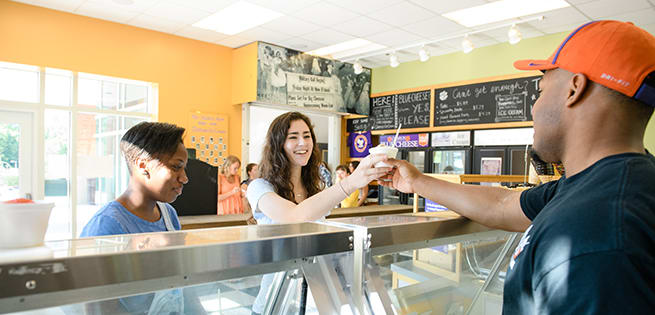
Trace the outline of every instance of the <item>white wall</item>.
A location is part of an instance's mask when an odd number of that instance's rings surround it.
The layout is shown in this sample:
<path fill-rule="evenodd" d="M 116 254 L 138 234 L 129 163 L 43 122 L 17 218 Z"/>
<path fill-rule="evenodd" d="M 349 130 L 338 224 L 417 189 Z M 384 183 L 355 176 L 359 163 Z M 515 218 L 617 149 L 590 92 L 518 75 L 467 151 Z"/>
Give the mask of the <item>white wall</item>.
<path fill-rule="evenodd" d="M 278 116 L 289 111 L 257 106 L 250 106 L 250 117 L 249 140 L 249 161 L 242 161 L 243 166 L 249 163 L 260 163 L 261 158 L 267 131 L 273 120 Z M 328 117 L 318 115 L 306 114 L 311 120 L 313 124 L 315 134 L 319 143 L 328 143 L 329 125 Z"/>

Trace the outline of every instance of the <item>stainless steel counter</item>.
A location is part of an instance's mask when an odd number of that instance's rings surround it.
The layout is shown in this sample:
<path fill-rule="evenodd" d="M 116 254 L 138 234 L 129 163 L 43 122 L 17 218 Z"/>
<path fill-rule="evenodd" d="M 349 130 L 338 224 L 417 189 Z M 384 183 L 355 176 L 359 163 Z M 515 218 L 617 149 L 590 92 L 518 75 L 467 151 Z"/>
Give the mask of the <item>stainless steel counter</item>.
<path fill-rule="evenodd" d="M 489 229 L 460 216 L 428 217 L 409 214 L 347 218 L 300 224 L 245 226 L 90 238 L 46 243 L 54 253 L 54 258 L 45 260 L 26 260 L 19 263 L 0 264 L 0 312 L 10 312 L 94 301 L 167 289 L 286 270 L 321 270 L 313 267 L 320 256 L 343 253 L 352 255 L 353 280 L 351 288 L 353 311 L 365 309 L 364 295 L 371 290 L 364 287 L 371 256 L 450 243 L 464 239 L 501 235 L 505 232 Z"/>

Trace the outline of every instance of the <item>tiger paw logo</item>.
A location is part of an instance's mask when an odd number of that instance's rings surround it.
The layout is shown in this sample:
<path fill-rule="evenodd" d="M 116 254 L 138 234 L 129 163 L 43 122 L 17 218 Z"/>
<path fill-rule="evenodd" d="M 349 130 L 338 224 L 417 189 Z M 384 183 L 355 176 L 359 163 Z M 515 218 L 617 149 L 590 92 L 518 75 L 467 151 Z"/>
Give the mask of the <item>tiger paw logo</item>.
<path fill-rule="evenodd" d="M 366 149 L 368 146 L 368 140 L 366 136 L 361 134 L 359 135 L 357 135 L 354 140 L 354 146 L 356 151 L 360 153 L 363 153 Z"/>

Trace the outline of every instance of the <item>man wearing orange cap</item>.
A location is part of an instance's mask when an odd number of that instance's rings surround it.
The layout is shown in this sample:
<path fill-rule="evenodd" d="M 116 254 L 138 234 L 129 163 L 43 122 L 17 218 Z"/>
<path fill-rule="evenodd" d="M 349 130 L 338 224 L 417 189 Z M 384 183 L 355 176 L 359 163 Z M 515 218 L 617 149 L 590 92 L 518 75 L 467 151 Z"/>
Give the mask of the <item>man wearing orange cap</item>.
<path fill-rule="evenodd" d="M 655 106 L 655 37 L 630 23 L 614 21 L 597 21 L 582 25 L 567 37 L 548 60 L 525 60 L 515 62 L 514 67 L 524 70 L 540 70 L 545 73 L 540 83 L 540 95 L 532 109 L 534 124 L 534 150 L 544 161 L 564 163 L 566 177 L 522 192 L 483 186 L 456 185 L 425 176 L 406 161 L 389 160 L 396 168 L 386 184 L 407 193 L 415 192 L 484 225 L 512 231 L 524 231 L 524 235 L 511 258 L 505 282 L 503 314 L 647 314 L 655 310 L 655 158 L 645 150 L 642 138 Z"/>

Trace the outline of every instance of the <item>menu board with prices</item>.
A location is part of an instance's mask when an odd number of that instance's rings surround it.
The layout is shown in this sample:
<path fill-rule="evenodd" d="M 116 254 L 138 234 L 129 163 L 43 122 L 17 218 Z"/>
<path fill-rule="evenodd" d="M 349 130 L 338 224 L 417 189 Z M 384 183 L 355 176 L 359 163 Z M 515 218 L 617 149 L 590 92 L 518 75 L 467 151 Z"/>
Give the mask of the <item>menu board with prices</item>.
<path fill-rule="evenodd" d="M 492 123 L 527 121 L 532 121 L 531 109 L 539 95 L 538 83 L 542 76 L 532 76 L 520 78 L 487 82 L 436 89 L 434 95 L 434 126 L 462 125 Z"/>

